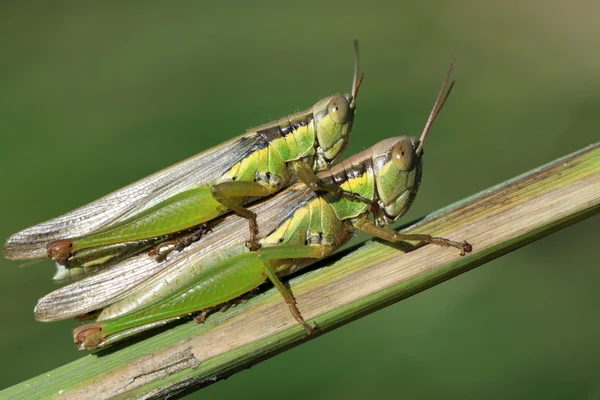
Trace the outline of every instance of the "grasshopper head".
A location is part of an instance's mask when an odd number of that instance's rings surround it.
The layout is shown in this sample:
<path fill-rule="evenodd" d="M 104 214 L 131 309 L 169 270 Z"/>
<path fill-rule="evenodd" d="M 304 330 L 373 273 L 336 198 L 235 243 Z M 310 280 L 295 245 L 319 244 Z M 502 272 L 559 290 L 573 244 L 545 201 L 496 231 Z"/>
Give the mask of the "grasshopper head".
<path fill-rule="evenodd" d="M 416 153 L 420 142 L 415 138 L 403 136 L 385 140 L 373 146 L 373 164 L 377 193 L 381 206 L 381 211 L 377 218 L 377 224 L 386 225 L 396 220 L 408 210 L 415 197 L 421 181 L 422 165 L 422 153 Z"/>
<path fill-rule="evenodd" d="M 358 45 L 356 41 L 354 42 L 355 56 L 355 64 L 354 75 L 351 94 L 335 94 L 325 98 L 316 103 L 313 107 L 314 122 L 317 146 L 316 170 L 326 169 L 339 158 L 347 145 L 350 133 L 353 125 L 357 94 L 363 78 L 359 73 L 358 56 Z"/>
<path fill-rule="evenodd" d="M 313 108 L 314 112 L 317 147 L 317 161 L 318 171 L 326 168 L 338 159 L 347 145 L 354 119 L 354 115 L 355 107 L 351 107 L 352 96 L 339 94 L 336 94 L 320 100 Z"/>
<path fill-rule="evenodd" d="M 398 219 L 408 210 L 414 199 L 421 182 L 424 144 L 430 129 L 433 123 L 439 114 L 446 100 L 452 89 L 454 82 L 449 85 L 448 90 L 444 93 L 454 62 L 453 56 L 441 88 L 420 138 L 402 136 L 382 141 L 373 147 L 373 164 L 375 179 L 381 210 L 376 217 L 376 222 L 384 226 Z"/>

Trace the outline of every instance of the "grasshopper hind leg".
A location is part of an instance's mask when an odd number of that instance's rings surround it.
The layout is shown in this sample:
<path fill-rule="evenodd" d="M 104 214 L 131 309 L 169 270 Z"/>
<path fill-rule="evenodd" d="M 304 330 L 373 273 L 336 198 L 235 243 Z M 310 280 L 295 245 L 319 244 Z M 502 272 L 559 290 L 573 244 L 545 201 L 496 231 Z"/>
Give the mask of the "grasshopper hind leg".
<path fill-rule="evenodd" d="M 304 327 L 308 335 L 314 334 L 317 329 L 316 324 L 307 323 L 302 316 L 297 306 L 296 301 L 293 295 L 279 279 L 273 269 L 271 262 L 276 264 L 277 260 L 282 260 L 308 258 L 321 258 L 330 253 L 331 249 L 327 246 L 320 244 L 314 244 L 310 245 L 282 245 L 270 247 L 264 247 L 258 250 L 259 258 L 264 261 L 264 274 L 274 285 L 283 297 L 289 308 L 294 319 Z"/>
<path fill-rule="evenodd" d="M 283 297 L 288 306 L 291 313 L 295 320 L 303 326 L 309 336 L 315 332 L 316 326 L 315 324 L 311 324 L 306 322 L 302 316 L 297 306 L 296 301 L 293 296 L 291 292 L 286 288 L 276 275 L 270 266 L 265 265 L 265 269 L 264 270 L 265 274 L 278 290 Z"/>

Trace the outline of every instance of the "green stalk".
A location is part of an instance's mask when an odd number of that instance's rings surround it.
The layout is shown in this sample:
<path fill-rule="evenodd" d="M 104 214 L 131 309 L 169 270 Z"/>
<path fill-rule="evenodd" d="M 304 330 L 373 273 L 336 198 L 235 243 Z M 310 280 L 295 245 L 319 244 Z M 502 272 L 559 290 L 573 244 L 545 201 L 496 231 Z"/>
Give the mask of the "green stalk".
<path fill-rule="evenodd" d="M 453 250 L 424 245 L 416 250 L 408 244 L 392 245 L 372 240 L 320 262 L 314 270 L 292 279 L 289 285 L 305 318 L 316 322 L 322 334 L 473 268 L 592 215 L 600 211 L 600 142 L 435 212 L 406 228 L 407 232 L 424 232 L 459 240 L 466 239 L 474 246 L 474 253 L 462 258 Z M 2 398 L 101 398 L 130 397 L 158 398 L 185 394 L 208 385 L 308 340 L 303 328 L 294 321 L 278 293 L 272 289 L 240 306 L 211 316 L 202 325 L 192 322 L 181 324 L 144 340 L 97 352 L 0 392 Z"/>

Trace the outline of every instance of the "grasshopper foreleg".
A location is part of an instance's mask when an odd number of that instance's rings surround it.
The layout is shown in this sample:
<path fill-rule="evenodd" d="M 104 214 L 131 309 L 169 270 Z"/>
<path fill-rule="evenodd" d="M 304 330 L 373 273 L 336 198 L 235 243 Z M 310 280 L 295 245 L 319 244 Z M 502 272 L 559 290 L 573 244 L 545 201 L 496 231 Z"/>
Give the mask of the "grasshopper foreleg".
<path fill-rule="evenodd" d="M 354 227 L 370 235 L 390 242 L 405 241 L 416 241 L 430 243 L 439 246 L 456 248 L 460 250 L 460 255 L 463 256 L 472 251 L 472 246 L 468 243 L 466 241 L 460 242 L 453 241 L 445 238 L 435 237 L 425 234 L 403 234 L 387 227 L 378 226 L 365 216 L 363 216 L 353 222 Z"/>
<path fill-rule="evenodd" d="M 361 202 L 369 205 L 369 210 L 372 212 L 376 212 L 379 210 L 379 206 L 377 202 L 368 199 L 357 194 L 343 189 L 339 186 L 334 184 L 330 184 L 323 181 L 315 174 L 308 164 L 299 162 L 293 164 L 299 179 L 313 191 L 322 191 L 335 194 L 335 195 L 343 197 L 349 200 Z"/>

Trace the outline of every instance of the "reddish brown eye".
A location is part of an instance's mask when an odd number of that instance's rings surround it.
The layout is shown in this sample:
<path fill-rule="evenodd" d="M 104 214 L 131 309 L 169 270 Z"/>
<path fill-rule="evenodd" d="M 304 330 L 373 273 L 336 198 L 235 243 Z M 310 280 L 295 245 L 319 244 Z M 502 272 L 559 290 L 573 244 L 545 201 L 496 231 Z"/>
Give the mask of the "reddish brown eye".
<path fill-rule="evenodd" d="M 330 100 L 328 107 L 328 114 L 333 121 L 338 124 L 345 124 L 349 120 L 350 116 L 350 108 L 347 100 L 344 96 L 340 95 L 336 95 Z"/>
<path fill-rule="evenodd" d="M 410 170 L 412 168 L 414 160 L 414 151 L 412 143 L 409 138 L 401 138 L 394 146 L 392 152 L 392 161 L 399 170 L 406 171 Z"/>

